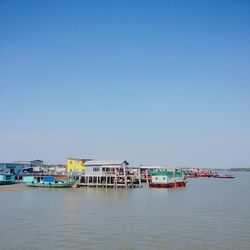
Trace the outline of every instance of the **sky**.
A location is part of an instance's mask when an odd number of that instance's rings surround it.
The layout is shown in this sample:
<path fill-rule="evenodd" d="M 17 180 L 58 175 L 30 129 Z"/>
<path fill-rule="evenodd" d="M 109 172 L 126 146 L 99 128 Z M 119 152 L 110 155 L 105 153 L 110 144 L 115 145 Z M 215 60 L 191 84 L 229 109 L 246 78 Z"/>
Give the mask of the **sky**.
<path fill-rule="evenodd" d="M 41 159 L 48 163 L 66 163 L 67 157 L 102 159 L 125 159 L 132 165 L 157 165 L 181 167 L 215 168 L 250 167 L 250 1 L 238 0 L 185 1 L 181 0 L 128 0 L 124 1 L 114 0 L 101 1 L 96 0 L 70 1 L 57 0 L 27 1 L 0 0 L 0 162 Z"/>

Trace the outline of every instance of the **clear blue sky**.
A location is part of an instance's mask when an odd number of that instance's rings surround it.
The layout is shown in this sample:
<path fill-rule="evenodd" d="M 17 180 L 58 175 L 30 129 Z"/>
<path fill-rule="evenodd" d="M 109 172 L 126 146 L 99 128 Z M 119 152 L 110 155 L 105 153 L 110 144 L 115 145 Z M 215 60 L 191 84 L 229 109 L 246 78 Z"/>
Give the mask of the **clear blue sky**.
<path fill-rule="evenodd" d="M 99 159 L 126 159 L 133 164 L 222 168 L 233 167 L 250 167 L 250 1 L 237 0 L 233 1 L 185 1 L 167 0 L 85 1 L 18 1 L 0 0 L 0 161 L 24 160 L 37 158 L 54 163 L 65 163 L 68 156 L 84 157 Z"/>

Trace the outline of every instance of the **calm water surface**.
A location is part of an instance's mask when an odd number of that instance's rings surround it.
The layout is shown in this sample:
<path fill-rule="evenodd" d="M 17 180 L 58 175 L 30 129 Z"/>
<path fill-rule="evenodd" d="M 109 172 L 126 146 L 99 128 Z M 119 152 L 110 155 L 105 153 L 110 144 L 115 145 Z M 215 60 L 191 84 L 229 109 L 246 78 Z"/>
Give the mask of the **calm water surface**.
<path fill-rule="evenodd" d="M 149 189 L 145 186 L 141 189 L 118 190 L 90 189 L 83 188 L 77 189 L 46 189 L 28 188 L 21 184 L 0 187 L 0 249 L 64 249 L 125 249 L 129 250 L 138 249 L 190 249 L 194 250 L 211 249 L 221 250 L 250 249 L 250 173 L 232 173 L 237 177 L 233 179 L 215 179 L 209 178 L 189 179 L 188 186 L 183 189 L 168 190 L 164 189 Z"/>

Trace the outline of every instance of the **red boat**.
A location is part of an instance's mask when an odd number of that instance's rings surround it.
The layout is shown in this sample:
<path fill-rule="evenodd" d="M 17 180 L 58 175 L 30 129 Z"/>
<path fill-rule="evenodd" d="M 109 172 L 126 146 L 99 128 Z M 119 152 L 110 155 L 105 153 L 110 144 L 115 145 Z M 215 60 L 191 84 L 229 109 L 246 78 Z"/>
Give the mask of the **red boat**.
<path fill-rule="evenodd" d="M 212 177 L 212 174 L 211 174 L 207 172 L 202 172 L 198 173 L 198 176 L 201 177 Z"/>
<path fill-rule="evenodd" d="M 149 183 L 149 187 L 152 188 L 171 188 L 184 187 L 186 186 L 186 182 L 182 181 L 184 182 L 168 183 Z"/>
<path fill-rule="evenodd" d="M 230 178 L 231 179 L 232 178 L 236 178 L 234 176 L 230 175 L 225 175 L 219 178 Z"/>

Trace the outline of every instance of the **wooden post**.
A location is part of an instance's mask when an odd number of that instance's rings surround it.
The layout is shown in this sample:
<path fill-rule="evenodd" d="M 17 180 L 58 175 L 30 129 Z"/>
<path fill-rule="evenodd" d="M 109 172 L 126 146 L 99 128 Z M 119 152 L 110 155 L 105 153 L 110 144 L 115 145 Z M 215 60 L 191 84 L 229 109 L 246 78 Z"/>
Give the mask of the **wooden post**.
<path fill-rule="evenodd" d="M 176 179 L 176 175 L 174 170 L 174 176 L 175 188 L 177 187 Z"/>
<path fill-rule="evenodd" d="M 125 167 L 123 167 L 124 175 L 125 188 L 128 188 L 127 177 Z"/>
<path fill-rule="evenodd" d="M 117 173 L 116 168 L 114 168 L 115 172 L 114 186 L 114 188 L 117 188 Z"/>
<path fill-rule="evenodd" d="M 148 183 L 149 182 L 148 175 L 148 169 L 146 169 L 146 182 Z"/>
<path fill-rule="evenodd" d="M 141 182 L 141 170 L 139 168 L 139 187 L 141 188 L 142 187 Z"/>

